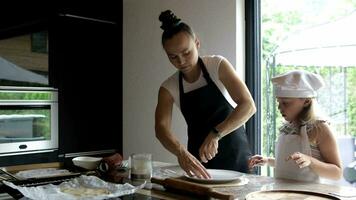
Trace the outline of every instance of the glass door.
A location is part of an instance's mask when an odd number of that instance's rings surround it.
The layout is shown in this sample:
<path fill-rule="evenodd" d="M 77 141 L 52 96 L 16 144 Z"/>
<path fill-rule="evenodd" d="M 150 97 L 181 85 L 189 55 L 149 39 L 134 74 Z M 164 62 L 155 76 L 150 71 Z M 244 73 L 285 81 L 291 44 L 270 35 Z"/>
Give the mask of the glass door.
<path fill-rule="evenodd" d="M 51 88 L 37 88 L 35 91 L 34 88 L 23 88 L 20 91 L 18 87 L 6 87 L 2 86 L 0 89 L 0 156 L 3 156 L 11 154 L 21 154 L 25 152 L 54 150 L 58 148 L 58 95 L 57 91 Z"/>
<path fill-rule="evenodd" d="M 356 85 L 356 58 L 354 54 L 356 47 L 356 6 L 356 0 L 342 0 L 338 1 L 330 0 L 294 0 L 290 1 L 276 0 L 261 0 L 261 17 L 262 61 L 261 65 L 262 77 L 262 153 L 266 156 L 274 156 L 275 144 L 279 128 L 282 122 L 273 93 L 271 78 L 278 74 L 295 69 L 301 69 L 320 74 L 324 79 L 327 85 L 319 93 L 317 99 L 323 110 L 329 117 L 336 136 L 344 167 L 353 161 L 355 149 L 354 138 L 356 134 L 356 95 L 355 91 Z M 265 167 L 260 171 L 265 175 L 273 175 L 273 169 Z M 343 180 L 338 183 L 349 184 Z"/>

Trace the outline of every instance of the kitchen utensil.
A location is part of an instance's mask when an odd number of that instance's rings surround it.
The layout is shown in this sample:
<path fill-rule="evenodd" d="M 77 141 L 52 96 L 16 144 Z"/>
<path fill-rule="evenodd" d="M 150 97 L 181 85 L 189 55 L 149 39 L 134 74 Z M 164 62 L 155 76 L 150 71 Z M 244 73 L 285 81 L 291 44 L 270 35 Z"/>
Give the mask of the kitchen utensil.
<path fill-rule="evenodd" d="M 153 177 L 151 179 L 151 183 L 154 183 L 159 184 L 163 186 L 168 189 L 171 189 L 186 192 L 197 195 L 203 196 L 207 196 L 219 199 L 227 200 L 231 200 L 235 198 L 233 194 L 227 194 L 216 191 L 212 188 L 200 185 L 199 184 L 190 182 L 175 178 L 160 179 Z"/>

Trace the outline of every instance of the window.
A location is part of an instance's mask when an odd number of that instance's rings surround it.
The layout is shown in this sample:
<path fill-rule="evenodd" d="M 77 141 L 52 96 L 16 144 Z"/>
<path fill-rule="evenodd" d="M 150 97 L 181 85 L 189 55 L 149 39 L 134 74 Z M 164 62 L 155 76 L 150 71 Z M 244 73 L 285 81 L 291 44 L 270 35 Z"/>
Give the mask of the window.
<path fill-rule="evenodd" d="M 16 86 L 47 87 L 49 86 L 48 77 L 48 62 L 47 31 L 42 31 L 8 38 L 0 39 L 0 86 Z"/>
<path fill-rule="evenodd" d="M 356 58 L 353 54 L 356 50 L 356 28 L 352 25 L 356 23 L 356 1 L 308 0 L 297 1 L 269 0 L 261 0 L 261 35 L 262 47 L 261 54 L 262 60 L 261 64 L 262 78 L 262 154 L 266 156 L 274 156 L 275 142 L 282 119 L 277 108 L 276 101 L 273 95 L 273 89 L 270 79 L 276 75 L 294 69 L 302 69 L 320 74 L 324 78 L 326 85 L 318 94 L 318 101 L 325 113 L 329 116 L 336 135 L 343 164 L 345 166 L 354 160 L 354 138 L 356 134 L 356 95 L 354 91 L 356 87 Z M 262 174 L 273 175 L 273 170 L 266 167 L 262 169 Z M 344 144 L 350 145 L 350 149 L 345 148 Z M 339 183 L 347 184 L 346 180 Z"/>

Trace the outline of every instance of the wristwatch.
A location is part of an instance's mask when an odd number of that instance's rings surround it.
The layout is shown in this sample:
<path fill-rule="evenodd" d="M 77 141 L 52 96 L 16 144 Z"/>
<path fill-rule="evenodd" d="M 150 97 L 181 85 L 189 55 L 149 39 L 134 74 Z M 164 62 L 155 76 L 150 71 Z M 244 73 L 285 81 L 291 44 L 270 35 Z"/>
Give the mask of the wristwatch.
<path fill-rule="evenodd" d="M 214 133 L 219 140 L 222 138 L 222 134 L 214 127 L 212 127 L 211 131 Z"/>

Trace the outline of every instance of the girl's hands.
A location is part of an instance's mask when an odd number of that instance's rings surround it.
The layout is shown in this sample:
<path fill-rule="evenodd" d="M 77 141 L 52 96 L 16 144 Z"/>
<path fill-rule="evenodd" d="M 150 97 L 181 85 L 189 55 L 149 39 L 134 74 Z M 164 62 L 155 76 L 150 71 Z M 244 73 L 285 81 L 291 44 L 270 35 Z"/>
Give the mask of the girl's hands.
<path fill-rule="evenodd" d="M 214 134 L 213 133 L 209 133 L 207 137 L 205 139 L 199 150 L 199 155 L 202 162 L 206 163 L 210 160 L 213 159 L 218 152 L 218 142 L 219 138 Z"/>
<path fill-rule="evenodd" d="M 299 152 L 296 152 L 292 154 L 286 158 L 286 161 L 290 160 L 294 160 L 296 164 L 297 164 L 299 168 L 303 168 L 311 165 L 311 157 L 307 155 L 303 154 Z"/>
<path fill-rule="evenodd" d="M 211 177 L 209 173 L 207 171 L 205 167 L 201 164 L 199 160 L 198 160 L 190 153 L 185 149 L 183 148 L 181 148 L 177 157 L 178 159 L 178 161 L 182 169 L 190 176 L 195 176 L 201 178 L 210 179 Z"/>
<path fill-rule="evenodd" d="M 248 165 L 249 169 L 251 169 L 256 166 L 262 166 L 268 163 L 268 158 L 266 158 L 260 155 L 255 155 L 251 157 L 250 157 L 248 161 Z"/>

